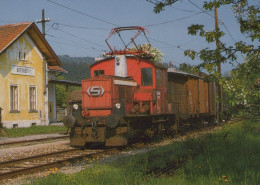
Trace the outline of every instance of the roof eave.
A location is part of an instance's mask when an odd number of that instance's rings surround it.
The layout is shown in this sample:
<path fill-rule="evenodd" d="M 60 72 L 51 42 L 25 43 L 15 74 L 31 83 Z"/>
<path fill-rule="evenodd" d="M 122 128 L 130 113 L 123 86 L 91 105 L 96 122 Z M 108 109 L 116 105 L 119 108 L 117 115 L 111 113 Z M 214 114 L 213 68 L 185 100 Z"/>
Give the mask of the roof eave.
<path fill-rule="evenodd" d="M 47 58 L 47 62 L 49 62 L 56 61 L 58 66 L 62 66 L 62 63 L 61 62 L 51 47 L 47 41 L 41 33 L 37 26 L 33 23 L 32 26 L 41 40 L 45 45 L 47 49 L 51 54 L 55 60 L 51 59 L 49 61 Z"/>

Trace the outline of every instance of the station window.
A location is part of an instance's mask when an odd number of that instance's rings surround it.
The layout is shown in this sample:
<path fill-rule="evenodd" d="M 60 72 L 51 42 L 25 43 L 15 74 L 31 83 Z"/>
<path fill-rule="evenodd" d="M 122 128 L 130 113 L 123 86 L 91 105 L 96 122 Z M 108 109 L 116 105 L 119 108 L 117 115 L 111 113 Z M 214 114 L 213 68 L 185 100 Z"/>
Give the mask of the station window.
<path fill-rule="evenodd" d="M 13 111 L 18 111 L 18 86 L 16 85 L 11 85 L 10 88 L 10 110 Z"/>
<path fill-rule="evenodd" d="M 29 89 L 29 97 L 30 111 L 36 111 L 36 87 L 34 86 L 30 86 Z"/>
<path fill-rule="evenodd" d="M 94 76 L 97 76 L 104 75 L 104 70 L 94 70 Z"/>
<path fill-rule="evenodd" d="M 153 85 L 153 81 L 152 68 L 142 68 L 141 71 L 141 85 L 144 86 L 151 86 Z"/>
<path fill-rule="evenodd" d="M 19 51 L 19 60 L 25 60 L 26 58 L 26 52 L 23 52 Z"/>

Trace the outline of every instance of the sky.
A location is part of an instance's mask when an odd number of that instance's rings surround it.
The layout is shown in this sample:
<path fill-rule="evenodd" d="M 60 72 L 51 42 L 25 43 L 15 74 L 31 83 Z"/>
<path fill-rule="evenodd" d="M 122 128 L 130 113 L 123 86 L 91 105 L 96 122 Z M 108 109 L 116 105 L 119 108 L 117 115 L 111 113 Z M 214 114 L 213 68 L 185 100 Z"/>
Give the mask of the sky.
<path fill-rule="evenodd" d="M 74 57 L 98 57 L 110 50 L 105 42 L 112 28 L 126 26 L 141 26 L 146 28 L 149 32 L 147 35 L 152 47 L 158 48 L 164 55 L 164 62 L 167 63 L 170 61 L 177 66 L 182 63 L 197 64 L 201 63 L 200 59 L 192 60 L 184 54 L 184 50 L 188 49 L 199 50 L 206 47 L 215 48 L 215 43 L 208 44 L 202 37 L 188 35 L 188 27 L 192 24 L 204 24 L 206 30 L 213 31 L 215 27 L 214 16 L 214 12 L 203 12 L 202 9 L 204 0 L 182 0 L 175 3 L 171 6 L 165 8 L 165 10 L 156 15 L 153 11 L 155 5 L 145 0 L 0 0 L 0 25 L 31 21 L 35 22 L 42 18 L 42 9 L 45 9 L 45 17 L 51 19 L 46 24 L 46 38 L 49 43 L 57 55 L 68 55 Z M 233 12 L 230 6 L 218 8 L 219 19 L 221 23 L 219 28 L 227 34 L 220 41 L 232 46 L 237 41 L 247 39 L 240 34 L 239 26 L 236 20 Z M 113 37 L 110 44 L 118 49 L 122 46 L 117 37 Z M 222 69 L 223 73 L 233 69 L 231 65 L 223 64 Z M 131 34 L 122 35 L 127 42 Z M 36 23 L 39 29 L 42 30 L 42 24 Z M 240 56 L 237 61 L 241 63 L 244 59 Z M 146 41 L 141 36 L 137 42 Z"/>

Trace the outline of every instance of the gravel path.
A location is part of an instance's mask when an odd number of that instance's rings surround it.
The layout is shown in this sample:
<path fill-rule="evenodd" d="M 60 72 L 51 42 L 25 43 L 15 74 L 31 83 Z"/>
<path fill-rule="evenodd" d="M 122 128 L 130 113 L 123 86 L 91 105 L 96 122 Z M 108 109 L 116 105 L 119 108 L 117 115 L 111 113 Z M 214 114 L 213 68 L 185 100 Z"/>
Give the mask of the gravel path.
<path fill-rule="evenodd" d="M 8 160 L 26 157 L 31 156 L 38 154 L 43 154 L 66 149 L 71 148 L 69 145 L 69 139 L 65 139 L 67 140 L 56 141 L 54 142 L 50 140 L 50 141 L 42 143 L 37 143 L 39 144 L 25 146 L 23 145 L 5 148 L 0 149 L 0 162 L 6 161 Z M 55 134 L 49 134 L 33 135 L 24 137 L 10 138 L 0 138 L 0 143 L 6 143 L 16 141 L 24 141 L 44 138 L 48 138 L 61 136 L 63 136 L 57 133 L 53 133 Z"/>

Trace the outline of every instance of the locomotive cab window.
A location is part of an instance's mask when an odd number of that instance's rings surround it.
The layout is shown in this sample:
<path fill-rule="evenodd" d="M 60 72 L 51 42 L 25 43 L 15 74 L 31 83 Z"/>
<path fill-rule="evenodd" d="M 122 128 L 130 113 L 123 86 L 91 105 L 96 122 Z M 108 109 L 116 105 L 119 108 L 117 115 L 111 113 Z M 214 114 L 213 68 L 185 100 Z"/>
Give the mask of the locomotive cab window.
<path fill-rule="evenodd" d="M 94 76 L 97 76 L 104 75 L 104 70 L 94 70 Z"/>
<path fill-rule="evenodd" d="M 141 71 L 141 85 L 144 86 L 151 86 L 153 85 L 153 81 L 152 68 L 142 68 Z"/>

